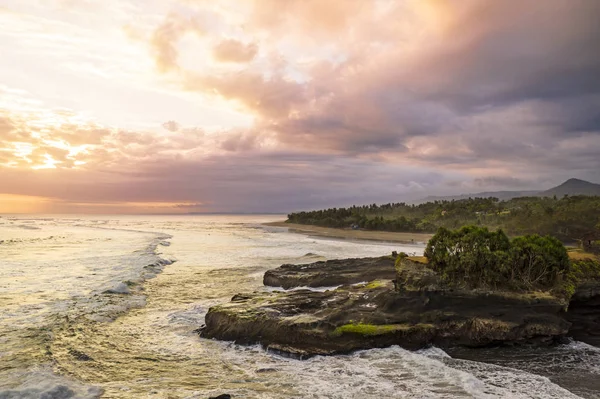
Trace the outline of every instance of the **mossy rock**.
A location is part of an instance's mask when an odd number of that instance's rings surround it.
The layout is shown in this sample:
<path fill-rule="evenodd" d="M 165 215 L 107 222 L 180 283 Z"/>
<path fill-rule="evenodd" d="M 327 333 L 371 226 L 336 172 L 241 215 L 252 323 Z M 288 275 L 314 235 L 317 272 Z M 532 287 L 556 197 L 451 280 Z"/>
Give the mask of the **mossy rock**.
<path fill-rule="evenodd" d="M 427 267 L 427 263 L 423 262 L 420 258 L 427 259 L 423 257 L 406 257 L 400 260 L 396 265 L 396 275 L 395 286 L 397 291 L 439 291 L 444 289 L 440 276 L 434 271 Z M 417 258 L 416 262 L 413 258 Z"/>

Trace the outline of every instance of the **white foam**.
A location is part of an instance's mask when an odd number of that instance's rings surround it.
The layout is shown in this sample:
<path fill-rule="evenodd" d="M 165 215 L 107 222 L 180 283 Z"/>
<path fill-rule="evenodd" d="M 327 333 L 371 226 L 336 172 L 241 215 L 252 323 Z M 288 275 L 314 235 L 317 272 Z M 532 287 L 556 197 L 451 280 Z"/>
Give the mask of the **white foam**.
<path fill-rule="evenodd" d="M 289 289 L 285 289 L 282 287 L 278 287 L 264 286 L 264 290 L 268 292 L 273 292 L 277 291 L 282 292 L 291 292 L 295 291 L 306 290 L 316 292 L 324 292 L 337 289 L 343 285 L 336 285 L 338 286 L 334 286 L 312 287 L 304 286 L 294 287 Z"/>
<path fill-rule="evenodd" d="M 578 341 L 571 341 L 570 343 L 563 345 L 558 348 L 562 353 L 560 360 L 563 366 L 572 368 L 573 369 L 579 369 L 587 373 L 595 374 L 600 376 L 600 348 Z"/>
<path fill-rule="evenodd" d="M 393 396 L 406 397 L 445 397 L 468 396 L 480 398 L 530 398 L 534 392 L 536 398 L 576 398 L 571 393 L 553 384 L 546 378 L 522 372 L 475 362 L 462 361 L 456 364 L 448 364 L 442 361 L 450 357 L 437 358 L 441 354 L 436 351 L 434 357 L 404 350 L 397 347 L 364 351 L 345 357 L 316 358 L 308 361 L 305 365 L 300 362 L 301 373 L 319 383 L 306 386 L 306 394 L 315 396 L 319 394 L 323 397 L 340 398 L 348 398 L 356 396 L 385 397 L 393 392 Z M 313 367 L 315 363 L 321 367 Z"/>
<path fill-rule="evenodd" d="M 47 368 L 41 367 L 29 370 L 23 373 L 13 373 L 11 382 L 18 381 L 18 385 L 7 389 L 2 388 L 5 384 L 0 383 L 0 399 L 95 399 L 101 397 L 103 390 L 97 387 L 83 385 L 67 378 L 54 374 Z"/>
<path fill-rule="evenodd" d="M 326 398 L 330 399 L 373 398 L 452 398 L 456 397 L 524 399 L 528 398 L 547 399 L 574 399 L 578 397 L 543 377 L 519 370 L 476 362 L 453 359 L 438 347 L 416 352 L 408 351 L 396 346 L 388 348 L 359 351 L 350 355 L 332 356 L 318 356 L 305 360 L 298 360 L 263 351 L 259 346 L 245 347 L 232 344 L 210 342 L 220 346 L 220 358 L 234 369 L 244 372 L 249 380 L 264 381 L 268 379 L 271 390 L 268 398 Z M 262 397 L 260 393 L 246 389 L 226 391 L 234 396 L 247 397 Z M 293 393 L 281 394 L 291 387 Z M 193 398 L 206 397 L 206 393 L 202 393 Z"/>
<path fill-rule="evenodd" d="M 433 346 L 431 346 L 431 347 L 419 350 L 416 352 L 418 353 L 431 358 L 450 358 L 450 356 L 443 350 L 437 347 Z"/>
<path fill-rule="evenodd" d="M 561 346 L 562 349 L 568 350 L 583 351 L 587 351 L 600 354 L 600 348 L 598 347 L 593 346 L 583 342 L 573 340 L 567 344 Z"/>

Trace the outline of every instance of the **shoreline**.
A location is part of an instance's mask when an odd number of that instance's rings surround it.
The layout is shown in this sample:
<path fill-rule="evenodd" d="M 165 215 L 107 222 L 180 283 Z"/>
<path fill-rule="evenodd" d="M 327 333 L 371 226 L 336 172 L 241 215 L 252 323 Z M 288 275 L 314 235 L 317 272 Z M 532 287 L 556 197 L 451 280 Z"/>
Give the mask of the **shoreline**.
<path fill-rule="evenodd" d="M 303 234 L 310 236 L 343 239 L 388 242 L 407 244 L 426 244 L 433 234 L 421 233 L 397 232 L 359 230 L 324 227 L 319 226 L 289 223 L 282 221 L 275 222 L 261 223 L 265 226 L 276 227 L 286 227 L 291 232 Z"/>

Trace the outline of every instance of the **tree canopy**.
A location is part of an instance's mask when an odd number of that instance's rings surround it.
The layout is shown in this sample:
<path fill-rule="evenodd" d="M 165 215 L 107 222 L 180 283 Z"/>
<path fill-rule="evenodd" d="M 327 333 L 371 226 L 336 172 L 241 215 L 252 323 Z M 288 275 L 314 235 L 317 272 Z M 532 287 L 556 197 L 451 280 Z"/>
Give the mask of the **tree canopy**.
<path fill-rule="evenodd" d="M 448 282 L 473 288 L 478 287 L 546 290 L 555 288 L 565 281 L 570 271 L 570 262 L 565 246 L 557 239 L 550 236 L 528 235 L 515 238 L 511 241 L 502 230 L 490 231 L 486 227 L 467 226 L 457 230 L 451 230 L 441 227 L 428 243 L 425 252 L 430 268 L 438 272 Z"/>
<path fill-rule="evenodd" d="M 345 208 L 333 208 L 322 210 L 292 213 L 287 216 L 290 223 L 309 224 L 327 227 L 350 227 L 354 225 L 362 229 L 403 232 L 420 232 L 433 233 L 440 227 L 456 229 L 466 225 L 473 225 L 496 229 L 500 228 L 511 236 L 530 234 L 551 235 L 565 242 L 573 242 L 591 234 L 600 234 L 600 196 L 566 196 L 560 199 L 547 197 L 527 197 L 517 198 L 506 201 L 500 201 L 496 198 L 474 198 L 452 201 L 437 201 L 414 205 L 403 203 L 375 204 Z"/>

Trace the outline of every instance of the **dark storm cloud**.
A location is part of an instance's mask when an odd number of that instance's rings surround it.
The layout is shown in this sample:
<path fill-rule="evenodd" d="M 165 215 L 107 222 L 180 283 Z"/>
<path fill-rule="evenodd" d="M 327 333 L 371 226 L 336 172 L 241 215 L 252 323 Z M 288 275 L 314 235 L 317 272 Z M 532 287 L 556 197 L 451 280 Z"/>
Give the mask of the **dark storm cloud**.
<path fill-rule="evenodd" d="M 587 0 L 554 0 L 541 3 L 537 1 L 506 2 L 484 1 L 463 3 L 473 5 L 452 23 L 452 37 L 444 39 L 419 61 L 416 83 L 436 100 L 443 98 L 451 105 L 459 109 L 467 109 L 488 104 L 497 105 L 530 99 L 551 100 L 598 93 L 600 89 L 600 53 L 594 50 L 600 39 L 600 26 L 597 22 L 600 11 L 600 3 Z"/>

